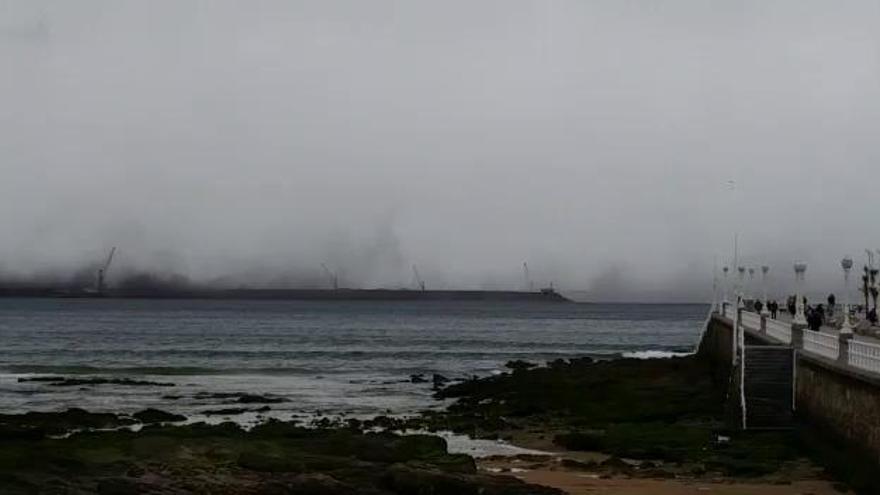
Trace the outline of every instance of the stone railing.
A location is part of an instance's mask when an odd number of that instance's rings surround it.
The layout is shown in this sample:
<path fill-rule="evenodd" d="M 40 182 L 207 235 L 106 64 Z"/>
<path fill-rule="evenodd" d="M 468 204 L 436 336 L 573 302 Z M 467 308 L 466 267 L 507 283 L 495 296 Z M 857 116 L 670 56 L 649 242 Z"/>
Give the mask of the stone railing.
<path fill-rule="evenodd" d="M 831 359 L 837 360 L 839 356 L 839 337 L 834 334 L 824 333 L 805 329 L 803 332 L 803 351 L 812 352 Z"/>
<path fill-rule="evenodd" d="M 740 309 L 740 325 L 745 329 L 784 344 L 790 345 L 802 352 L 835 361 L 839 364 L 852 367 L 864 371 L 880 374 L 880 343 L 873 343 L 853 339 L 851 334 L 842 334 L 808 330 L 793 323 L 770 319 L 766 316 Z"/>
<path fill-rule="evenodd" d="M 850 340 L 848 347 L 848 364 L 855 367 L 865 370 L 880 373 L 880 345 L 859 341 Z"/>

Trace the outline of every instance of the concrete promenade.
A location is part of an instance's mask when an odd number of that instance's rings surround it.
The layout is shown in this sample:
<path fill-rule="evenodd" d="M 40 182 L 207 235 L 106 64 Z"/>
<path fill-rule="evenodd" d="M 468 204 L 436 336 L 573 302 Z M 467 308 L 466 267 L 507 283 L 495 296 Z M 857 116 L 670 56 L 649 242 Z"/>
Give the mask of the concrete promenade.
<path fill-rule="evenodd" d="M 736 313 L 731 305 L 713 314 L 699 346 L 698 355 L 710 360 L 720 375 L 727 376 L 737 392 L 733 397 L 740 396 L 741 415 L 748 418 L 751 413 L 760 412 L 767 418 L 789 416 L 827 432 L 838 438 L 858 456 L 880 467 L 880 343 L 873 337 L 842 335 L 834 328 L 824 328 L 818 333 L 793 324 L 788 316 L 775 320 L 741 309 Z M 769 413 L 763 408 L 768 397 L 763 392 L 772 384 L 772 396 L 779 399 Z M 744 420 L 742 426 L 747 429 L 753 427 L 749 420 Z M 770 383 L 762 383 L 761 376 L 766 373 Z M 787 368 L 787 377 L 777 373 Z"/>
<path fill-rule="evenodd" d="M 743 331 L 746 337 L 764 344 L 786 345 L 799 352 L 807 355 L 832 360 L 843 367 L 856 369 L 860 372 L 868 372 L 876 375 L 880 381 L 880 341 L 876 337 L 842 333 L 833 327 L 823 326 L 818 332 L 794 325 L 790 315 L 780 313 L 775 320 L 770 317 L 741 309 L 739 321 L 741 327 L 737 332 Z M 733 323 L 735 315 L 732 305 L 722 305 L 720 317 L 729 319 Z"/>

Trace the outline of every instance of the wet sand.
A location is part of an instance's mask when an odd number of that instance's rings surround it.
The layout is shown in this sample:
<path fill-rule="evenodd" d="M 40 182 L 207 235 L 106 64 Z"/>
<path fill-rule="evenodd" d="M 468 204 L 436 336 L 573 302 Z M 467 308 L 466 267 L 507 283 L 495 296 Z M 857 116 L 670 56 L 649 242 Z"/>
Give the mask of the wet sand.
<path fill-rule="evenodd" d="M 802 481 L 781 485 L 766 483 L 744 483 L 724 481 L 692 481 L 612 478 L 606 479 L 596 478 L 586 473 L 542 470 L 513 474 L 525 482 L 561 489 L 572 495 L 693 495 L 700 494 L 723 495 L 838 495 L 842 493 L 834 488 L 830 482 L 818 480 Z"/>
<path fill-rule="evenodd" d="M 853 493 L 826 479 L 821 468 L 805 460 L 787 465 L 783 471 L 766 477 L 754 479 L 739 479 L 727 477 L 685 477 L 672 479 L 647 475 L 632 475 L 599 466 L 590 469 L 587 464 L 608 460 L 608 455 L 584 452 L 553 452 L 545 451 L 547 455 L 494 456 L 478 459 L 478 470 L 489 473 L 514 476 L 528 483 L 559 489 L 571 495 L 746 495 L 837 495 Z M 525 441 L 530 447 L 547 446 Z"/>

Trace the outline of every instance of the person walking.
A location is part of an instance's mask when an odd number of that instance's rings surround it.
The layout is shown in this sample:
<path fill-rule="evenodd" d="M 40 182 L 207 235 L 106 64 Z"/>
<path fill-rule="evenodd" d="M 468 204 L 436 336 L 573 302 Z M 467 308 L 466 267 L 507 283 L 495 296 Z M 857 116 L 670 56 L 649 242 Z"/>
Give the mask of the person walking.
<path fill-rule="evenodd" d="M 808 312 L 806 317 L 809 330 L 816 331 L 816 332 L 820 331 L 822 324 L 822 317 L 818 309 L 814 308 L 810 308 Z"/>

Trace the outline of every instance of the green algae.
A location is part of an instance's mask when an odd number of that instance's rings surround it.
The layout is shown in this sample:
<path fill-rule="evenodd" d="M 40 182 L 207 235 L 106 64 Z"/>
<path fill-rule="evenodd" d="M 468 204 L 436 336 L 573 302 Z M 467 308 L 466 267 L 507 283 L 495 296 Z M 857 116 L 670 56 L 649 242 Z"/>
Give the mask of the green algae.
<path fill-rule="evenodd" d="M 4 438 L 0 459 L 0 492 L 5 493 L 250 493 L 399 494 L 494 493 L 499 495 L 536 494 L 559 494 L 556 490 L 528 485 L 521 481 L 477 473 L 474 461 L 470 456 L 448 453 L 445 440 L 428 434 L 403 436 L 385 432 L 365 433 L 348 429 L 311 429 L 277 421 L 270 421 L 246 431 L 231 422 L 218 425 L 196 424 L 182 426 L 148 425 L 137 431 L 82 431 L 63 438 L 44 437 L 39 439 Z"/>
<path fill-rule="evenodd" d="M 725 387 L 718 383 L 709 365 L 693 356 L 664 359 L 639 360 L 635 359 L 555 361 L 544 367 L 514 366 L 511 373 L 454 384 L 437 393 L 437 397 L 457 400 L 445 411 L 425 414 L 426 428 L 436 430 L 446 429 L 482 438 L 511 437 L 522 431 L 545 432 L 559 446 L 570 450 L 600 452 L 619 458 L 660 462 L 667 466 L 677 466 L 677 472 L 703 473 L 711 472 L 734 477 L 759 477 L 777 472 L 801 456 L 796 431 L 765 432 L 739 431 L 725 422 Z"/>

